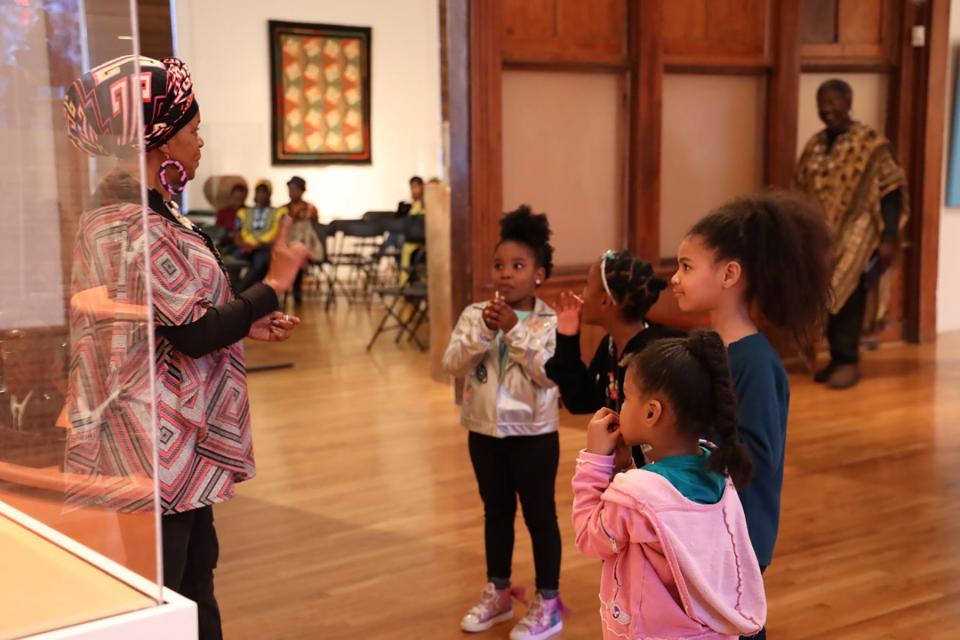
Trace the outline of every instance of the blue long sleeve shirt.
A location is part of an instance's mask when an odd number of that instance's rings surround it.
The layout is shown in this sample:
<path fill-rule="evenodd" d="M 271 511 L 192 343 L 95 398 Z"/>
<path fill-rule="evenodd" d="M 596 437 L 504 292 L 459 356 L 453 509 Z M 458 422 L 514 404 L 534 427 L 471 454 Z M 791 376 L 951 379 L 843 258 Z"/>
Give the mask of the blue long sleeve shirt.
<path fill-rule="evenodd" d="M 739 404 L 740 438 L 749 450 L 754 466 L 754 477 L 750 484 L 738 492 L 743 506 L 752 543 L 760 565 L 764 567 L 771 563 L 779 526 L 787 419 L 790 391 L 788 378 L 780 357 L 763 334 L 757 333 L 729 344 L 728 353 L 732 377 Z"/>

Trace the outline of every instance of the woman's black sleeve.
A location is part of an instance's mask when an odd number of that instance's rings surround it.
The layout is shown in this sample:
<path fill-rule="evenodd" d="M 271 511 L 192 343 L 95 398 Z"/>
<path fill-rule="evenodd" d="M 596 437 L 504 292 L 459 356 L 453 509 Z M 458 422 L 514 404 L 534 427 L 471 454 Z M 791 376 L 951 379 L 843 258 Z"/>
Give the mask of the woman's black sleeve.
<path fill-rule="evenodd" d="M 192 323 L 174 326 L 157 326 L 157 334 L 167 339 L 175 349 L 192 358 L 198 358 L 241 340 L 248 334 L 253 323 L 260 318 L 267 315 L 278 308 L 278 300 L 275 291 L 267 285 L 259 283 L 250 287 L 236 297 L 233 301 L 208 309 L 203 317 Z"/>
<path fill-rule="evenodd" d="M 602 405 L 598 400 L 596 385 L 596 372 L 588 368 L 581 359 L 580 335 L 570 336 L 557 333 L 556 353 L 545 365 L 546 374 L 558 387 L 564 405 L 572 414 L 585 414 L 597 411 Z"/>

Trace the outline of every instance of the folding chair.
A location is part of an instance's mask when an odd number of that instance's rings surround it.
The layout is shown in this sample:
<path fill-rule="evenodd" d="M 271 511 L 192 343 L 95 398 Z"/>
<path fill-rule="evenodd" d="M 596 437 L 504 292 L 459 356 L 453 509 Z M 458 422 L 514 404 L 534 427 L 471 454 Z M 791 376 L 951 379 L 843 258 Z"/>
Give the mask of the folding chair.
<path fill-rule="evenodd" d="M 425 351 L 429 348 L 420 339 L 417 333 L 428 317 L 429 308 L 427 283 L 423 276 L 425 272 L 425 254 L 423 260 L 409 269 L 410 273 L 405 284 L 394 286 L 386 286 L 376 287 L 373 291 L 383 299 L 385 313 L 367 346 L 369 352 L 381 334 L 394 330 L 398 332 L 394 342 L 398 343 L 406 336 L 409 342 L 414 342 L 421 351 Z M 388 304 L 387 298 L 392 298 Z M 393 324 L 389 324 L 392 319 Z"/>
<path fill-rule="evenodd" d="M 307 270 L 314 278 L 316 284 L 315 289 L 321 291 L 325 282 L 327 286 L 327 295 L 324 309 L 328 312 L 335 300 L 335 279 L 329 254 L 328 244 L 330 237 L 329 226 L 314 220 L 313 224 L 314 230 L 319 241 L 320 254 L 308 262 Z"/>
<path fill-rule="evenodd" d="M 405 218 L 399 217 L 392 211 L 368 211 L 363 215 L 363 220 L 377 229 L 384 238 L 379 244 L 374 256 L 375 266 L 373 271 L 374 279 L 373 285 L 378 286 L 399 282 L 399 270 L 403 244 L 404 242 Z M 387 262 L 386 277 L 384 277 L 383 261 Z"/>
<path fill-rule="evenodd" d="M 374 254 L 378 245 L 377 240 L 381 234 L 376 227 L 361 220 L 335 220 L 328 225 L 328 232 L 333 238 L 333 250 L 328 257 L 334 285 L 339 287 L 350 302 L 355 301 L 357 289 L 365 296 L 369 291 L 371 283 L 371 272 L 374 261 Z M 353 290 L 349 289 L 346 282 L 341 278 L 341 271 L 344 267 L 347 271 L 347 278 L 353 286 Z"/>

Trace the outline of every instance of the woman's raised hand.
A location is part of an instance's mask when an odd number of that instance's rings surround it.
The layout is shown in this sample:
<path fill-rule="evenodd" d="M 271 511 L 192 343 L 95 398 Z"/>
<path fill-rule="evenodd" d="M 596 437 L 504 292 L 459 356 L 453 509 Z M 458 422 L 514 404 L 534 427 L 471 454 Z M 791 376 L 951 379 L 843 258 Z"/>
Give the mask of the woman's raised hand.
<path fill-rule="evenodd" d="M 273 245 L 269 270 L 263 282 L 274 289 L 279 299 L 292 286 L 297 275 L 309 259 L 314 258 L 305 245 L 299 242 L 288 244 L 288 234 L 293 221 L 289 216 L 284 216 L 277 239 Z"/>

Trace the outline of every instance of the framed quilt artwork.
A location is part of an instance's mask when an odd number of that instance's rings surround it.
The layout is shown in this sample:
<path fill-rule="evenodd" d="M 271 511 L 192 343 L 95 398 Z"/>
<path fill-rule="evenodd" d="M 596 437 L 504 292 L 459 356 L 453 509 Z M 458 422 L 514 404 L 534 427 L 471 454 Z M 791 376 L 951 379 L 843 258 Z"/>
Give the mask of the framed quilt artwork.
<path fill-rule="evenodd" d="M 371 28 L 269 21 L 269 37 L 271 61 L 272 133 L 272 164 L 371 163 L 371 103 L 370 80 Z"/>

